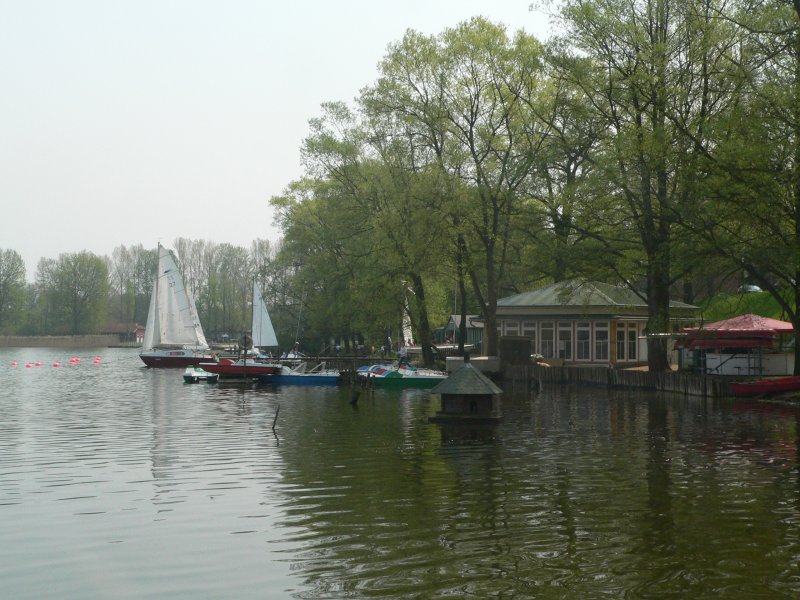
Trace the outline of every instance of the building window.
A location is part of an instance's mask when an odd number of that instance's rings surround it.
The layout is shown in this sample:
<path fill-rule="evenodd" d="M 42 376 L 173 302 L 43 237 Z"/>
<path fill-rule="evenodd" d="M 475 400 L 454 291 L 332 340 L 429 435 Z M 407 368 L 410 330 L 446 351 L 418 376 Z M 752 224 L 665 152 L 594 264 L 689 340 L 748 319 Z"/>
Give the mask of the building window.
<path fill-rule="evenodd" d="M 517 321 L 505 321 L 504 324 L 505 331 L 505 335 L 510 336 L 519 336 L 520 328 L 520 323 Z"/>
<path fill-rule="evenodd" d="M 523 321 L 522 323 L 521 336 L 527 337 L 531 339 L 531 352 L 535 354 L 537 350 L 536 337 L 536 323 L 533 321 Z"/>
<path fill-rule="evenodd" d="M 626 361 L 626 328 L 624 323 L 618 323 L 616 333 L 616 361 Z"/>
<path fill-rule="evenodd" d="M 609 324 L 605 322 L 603 323 L 595 323 L 595 360 L 600 361 L 608 361 L 609 357 Z"/>
<path fill-rule="evenodd" d="M 572 323 L 558 323 L 558 357 L 567 360 L 572 360 Z"/>
<path fill-rule="evenodd" d="M 617 361 L 625 361 L 629 362 L 637 360 L 638 352 L 638 334 L 636 322 L 619 322 L 617 327 L 616 338 Z"/>
<path fill-rule="evenodd" d="M 638 359 L 638 336 L 637 327 L 635 323 L 633 324 L 629 324 L 628 333 L 628 360 L 634 361 Z"/>
<path fill-rule="evenodd" d="M 591 360 L 591 328 L 589 322 L 578 322 L 576 328 L 576 359 L 588 361 Z"/>
<path fill-rule="evenodd" d="M 544 358 L 554 358 L 554 324 L 551 322 L 546 322 L 540 324 L 540 352 Z"/>

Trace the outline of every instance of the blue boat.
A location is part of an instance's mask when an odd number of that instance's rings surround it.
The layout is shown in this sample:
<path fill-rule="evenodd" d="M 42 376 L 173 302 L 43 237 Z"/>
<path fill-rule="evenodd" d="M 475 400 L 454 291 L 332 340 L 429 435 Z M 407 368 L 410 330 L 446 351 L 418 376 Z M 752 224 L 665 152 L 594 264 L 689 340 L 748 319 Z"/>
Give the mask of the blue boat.
<path fill-rule="evenodd" d="M 259 378 L 260 384 L 287 385 L 326 386 L 339 384 L 340 376 L 340 372 L 336 370 L 326 369 L 324 362 L 319 364 L 312 369 L 307 370 L 307 363 L 304 362 L 292 367 L 283 365 L 279 373 L 268 375 L 264 375 Z"/>

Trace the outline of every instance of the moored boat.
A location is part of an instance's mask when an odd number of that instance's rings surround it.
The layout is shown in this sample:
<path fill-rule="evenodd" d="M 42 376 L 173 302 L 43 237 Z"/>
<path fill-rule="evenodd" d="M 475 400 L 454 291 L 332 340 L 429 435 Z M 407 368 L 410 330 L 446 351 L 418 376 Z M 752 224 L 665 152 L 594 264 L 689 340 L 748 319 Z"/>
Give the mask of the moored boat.
<path fill-rule="evenodd" d="M 796 391 L 800 390 L 800 376 L 788 376 L 790 377 L 771 378 L 742 382 L 731 382 L 729 386 L 731 393 L 736 396 L 751 396 L 776 394 Z"/>
<path fill-rule="evenodd" d="M 279 374 L 283 365 L 261 357 L 256 353 L 251 354 L 250 348 L 264 348 L 277 346 L 277 338 L 267 308 L 266 303 L 258 285 L 254 279 L 252 297 L 252 316 L 250 336 L 244 336 L 244 354 L 237 360 L 225 359 L 215 362 L 204 362 L 199 365 L 207 371 L 218 374 L 221 379 L 256 379 L 262 376 Z"/>
<path fill-rule="evenodd" d="M 216 383 L 219 378 L 219 374 L 210 373 L 199 367 L 187 367 L 183 374 L 183 378 L 186 383 L 198 383 L 202 381 L 209 383 Z"/>
<path fill-rule="evenodd" d="M 398 387 L 431 388 L 447 378 L 446 372 L 429 369 L 422 369 L 407 365 L 385 364 L 377 364 L 370 366 L 360 367 L 357 371 L 357 375 L 362 382 L 372 385 L 383 387 Z"/>
<path fill-rule="evenodd" d="M 281 370 L 281 364 L 273 363 L 258 362 L 251 359 L 240 359 L 235 361 L 231 359 L 223 359 L 217 362 L 202 362 L 199 366 L 206 371 L 217 374 L 222 379 L 256 379 L 262 376 L 278 374 Z"/>
<path fill-rule="evenodd" d="M 304 362 L 292 367 L 283 364 L 279 373 L 263 376 L 259 378 L 260 383 L 264 384 L 281 385 L 308 385 L 312 386 L 329 385 L 336 385 L 340 380 L 340 372 L 337 370 L 325 368 L 325 363 L 321 363 L 310 370 L 306 370 L 307 364 Z"/>
<path fill-rule="evenodd" d="M 158 262 L 140 357 L 147 367 L 177 367 L 198 366 L 200 362 L 212 360 L 204 333 L 198 317 L 194 301 L 186 288 L 176 262 L 171 252 L 158 244 Z"/>

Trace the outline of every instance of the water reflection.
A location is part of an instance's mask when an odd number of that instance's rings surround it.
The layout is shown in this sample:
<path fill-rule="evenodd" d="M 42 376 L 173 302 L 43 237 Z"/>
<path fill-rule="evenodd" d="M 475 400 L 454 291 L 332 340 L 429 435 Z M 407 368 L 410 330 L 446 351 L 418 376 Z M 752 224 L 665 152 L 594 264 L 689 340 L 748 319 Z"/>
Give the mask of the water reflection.
<path fill-rule="evenodd" d="M 0 368 L 0 383 L 9 393 L 0 398 L 0 540 L 0 580 L 11 598 L 159 597 L 166 590 L 183 597 L 408 598 L 467 597 L 796 597 L 800 591 L 800 413 L 794 406 L 694 399 L 563 386 L 532 394 L 523 388 L 505 390 L 502 422 L 486 427 L 429 424 L 439 405 L 425 392 L 375 390 L 361 395 L 354 407 L 350 388 L 262 388 L 250 385 L 184 385 L 177 371 L 141 369 L 134 355 L 108 353 L 100 370 L 24 371 Z"/>
<path fill-rule="evenodd" d="M 637 394 L 589 393 L 567 389 L 538 396 L 506 399 L 504 424 L 494 429 L 422 425 L 433 406 L 418 407 L 398 423 L 387 422 L 367 447 L 358 418 L 338 412 L 323 414 L 337 442 L 319 441 L 329 451 L 310 463 L 295 454 L 296 447 L 286 448 L 287 517 L 283 525 L 297 532 L 303 547 L 296 564 L 311 590 L 305 597 L 332 597 L 345 591 L 390 590 L 394 597 L 498 593 L 502 588 L 522 595 L 553 585 L 588 594 L 599 586 L 653 596 L 690 589 L 701 594 L 730 589 L 764 591 L 763 583 L 741 572 L 742 564 L 775 572 L 755 550 L 759 545 L 744 543 L 730 518 L 738 516 L 734 506 L 719 506 L 720 497 L 732 492 L 735 504 L 750 507 L 763 493 L 758 480 L 775 474 L 743 471 L 724 448 L 757 463 L 762 449 L 775 447 L 765 436 L 742 439 L 741 433 L 753 428 L 766 433 L 757 415 L 743 417 L 723 406 Z M 748 530 L 775 527 L 769 511 L 741 512 Z M 370 408 L 387 401 L 376 396 Z M 736 566 L 727 571 L 719 564 Z"/>

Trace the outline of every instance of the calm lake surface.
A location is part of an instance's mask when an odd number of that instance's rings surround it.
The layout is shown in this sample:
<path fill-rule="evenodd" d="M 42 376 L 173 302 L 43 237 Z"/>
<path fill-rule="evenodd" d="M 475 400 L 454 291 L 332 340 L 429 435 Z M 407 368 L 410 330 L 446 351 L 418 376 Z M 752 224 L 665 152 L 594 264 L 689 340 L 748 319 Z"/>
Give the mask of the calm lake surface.
<path fill-rule="evenodd" d="M 535 395 L 508 388 L 503 398 L 504 422 L 493 428 L 473 430 L 427 423 L 439 404 L 424 391 L 375 391 L 350 406 L 350 388 L 250 387 L 233 384 L 183 384 L 180 370 L 144 369 L 135 351 L 120 349 L 73 350 L 0 348 L 0 597 L 9 599 L 212 598 L 797 598 L 800 594 L 800 475 L 798 451 L 799 411 L 790 406 L 749 402 L 722 402 L 571 386 L 551 388 Z"/>

